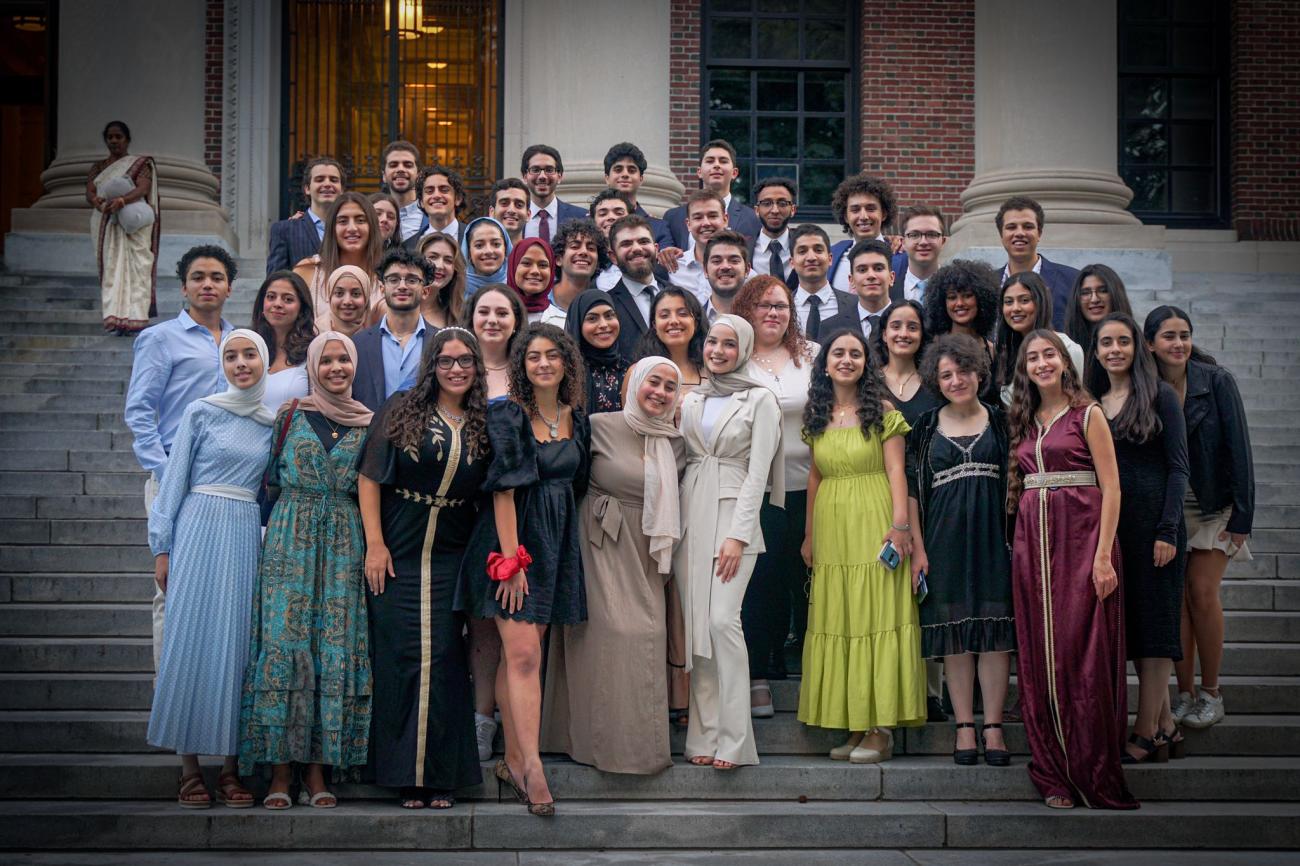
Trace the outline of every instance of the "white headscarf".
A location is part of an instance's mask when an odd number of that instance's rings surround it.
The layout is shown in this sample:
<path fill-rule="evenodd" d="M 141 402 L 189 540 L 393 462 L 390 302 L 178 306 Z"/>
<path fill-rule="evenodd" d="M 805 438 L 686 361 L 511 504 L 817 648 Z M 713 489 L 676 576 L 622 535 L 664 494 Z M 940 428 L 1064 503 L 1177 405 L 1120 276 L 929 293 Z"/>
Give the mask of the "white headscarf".
<path fill-rule="evenodd" d="M 674 370 L 680 387 L 681 371 L 670 359 L 659 356 L 651 356 L 638 361 L 628 374 L 627 398 L 622 409 L 623 416 L 630 429 L 644 437 L 642 530 L 649 540 L 649 553 L 656 563 L 660 574 L 668 574 L 671 570 L 674 543 L 681 537 L 677 466 L 670 439 L 682 436 L 673 421 L 680 396 L 680 390 L 661 416 L 648 416 L 636 401 L 637 390 L 652 370 L 660 366 L 668 366 Z"/>
<path fill-rule="evenodd" d="M 253 385 L 243 389 L 237 387 L 227 379 L 229 386 L 226 392 L 202 398 L 203 401 L 243 417 L 247 417 L 268 427 L 274 423 L 275 415 L 261 403 L 266 389 L 267 373 L 270 364 L 268 347 L 262 337 L 254 331 L 242 328 L 233 330 L 222 339 L 219 351 L 219 359 L 224 359 L 225 350 L 230 341 L 236 338 L 248 339 L 256 347 L 263 362 L 262 375 Z"/>

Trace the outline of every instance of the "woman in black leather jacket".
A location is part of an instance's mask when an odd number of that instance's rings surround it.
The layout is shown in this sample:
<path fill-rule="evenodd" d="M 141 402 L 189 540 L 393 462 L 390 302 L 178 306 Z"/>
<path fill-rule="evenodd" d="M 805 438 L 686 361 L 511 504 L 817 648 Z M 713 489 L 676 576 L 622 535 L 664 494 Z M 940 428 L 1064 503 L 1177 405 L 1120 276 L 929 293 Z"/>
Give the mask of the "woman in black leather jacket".
<path fill-rule="evenodd" d="M 1249 560 L 1251 556 L 1246 543 L 1252 527 L 1254 504 L 1254 483 L 1252 457 L 1245 409 L 1234 378 L 1208 354 L 1192 345 L 1192 323 L 1187 313 L 1176 307 L 1162 306 L 1151 311 L 1144 323 L 1144 338 L 1155 357 L 1162 379 L 1173 387 L 1183 402 L 1190 469 L 1189 488 L 1185 508 L 1189 553 L 1186 572 L 1186 593 L 1182 625 L 1183 658 L 1175 667 L 1180 695 L 1173 711 L 1174 721 L 1195 728 L 1208 728 L 1222 720 L 1224 713 L 1218 680 L 1223 648 L 1224 624 L 1219 588 L 1229 560 Z M 1194 682 L 1194 665 L 1199 652 L 1202 681 L 1198 695 Z"/>

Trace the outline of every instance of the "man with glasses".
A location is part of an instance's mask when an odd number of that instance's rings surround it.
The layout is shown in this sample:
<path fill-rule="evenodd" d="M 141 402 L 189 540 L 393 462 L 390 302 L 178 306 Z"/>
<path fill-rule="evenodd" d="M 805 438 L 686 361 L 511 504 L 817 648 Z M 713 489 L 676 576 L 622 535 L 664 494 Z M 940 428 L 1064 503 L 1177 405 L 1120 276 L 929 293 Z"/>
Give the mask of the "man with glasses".
<path fill-rule="evenodd" d="M 904 256 L 895 255 L 893 264 L 895 273 L 894 290 L 890 300 L 898 300 L 899 294 L 903 298 L 923 303 L 926 282 L 938 271 L 940 252 L 946 241 L 945 224 L 942 214 L 937 208 L 927 205 L 917 205 L 903 210 L 901 217 Z M 906 264 L 906 270 L 900 275 L 900 264 Z"/>
<path fill-rule="evenodd" d="M 387 252 L 378 267 L 387 312 L 378 324 L 357 333 L 353 338 L 357 351 L 357 366 L 352 396 L 372 411 L 378 411 L 392 394 L 413 387 L 426 337 L 427 325 L 421 313 L 421 307 L 434 277 L 433 265 L 400 246 Z"/>
<path fill-rule="evenodd" d="M 529 218 L 525 226 L 523 236 L 540 238 L 549 244 L 555 231 L 562 222 L 582 218 L 587 214 L 583 209 L 557 199 L 556 192 L 563 178 L 563 166 L 560 154 L 556 148 L 543 144 L 534 144 L 524 150 L 521 161 L 521 173 L 529 191 Z"/>
<path fill-rule="evenodd" d="M 755 208 L 762 227 L 755 241 L 753 252 L 753 270 L 758 274 L 774 275 L 783 280 L 792 290 L 798 287 L 798 279 L 791 262 L 791 248 L 788 227 L 797 210 L 797 189 L 794 181 L 784 177 L 770 177 L 759 181 L 755 191 Z"/>

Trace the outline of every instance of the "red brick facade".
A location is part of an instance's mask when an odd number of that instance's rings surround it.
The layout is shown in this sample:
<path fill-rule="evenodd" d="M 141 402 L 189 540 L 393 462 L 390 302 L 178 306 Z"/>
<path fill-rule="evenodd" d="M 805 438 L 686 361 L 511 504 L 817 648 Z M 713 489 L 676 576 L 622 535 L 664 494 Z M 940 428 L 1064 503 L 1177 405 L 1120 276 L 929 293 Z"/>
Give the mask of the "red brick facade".
<path fill-rule="evenodd" d="M 1235 0 L 1233 7 L 1231 58 L 1231 151 L 1232 223 L 1242 240 L 1300 240 L 1300 169 L 1296 157 L 1296 141 L 1300 139 L 1300 6 L 1287 0 Z"/>
<path fill-rule="evenodd" d="M 222 170 L 222 139 L 224 88 L 224 0 L 207 0 L 205 27 L 204 131 L 204 159 L 207 168 L 220 180 Z"/>
<path fill-rule="evenodd" d="M 670 8 L 669 161 L 669 168 L 688 191 L 697 188 L 698 180 L 695 173 L 699 160 L 699 147 L 705 139 L 700 130 L 701 104 L 701 51 L 700 0 L 671 0 Z"/>

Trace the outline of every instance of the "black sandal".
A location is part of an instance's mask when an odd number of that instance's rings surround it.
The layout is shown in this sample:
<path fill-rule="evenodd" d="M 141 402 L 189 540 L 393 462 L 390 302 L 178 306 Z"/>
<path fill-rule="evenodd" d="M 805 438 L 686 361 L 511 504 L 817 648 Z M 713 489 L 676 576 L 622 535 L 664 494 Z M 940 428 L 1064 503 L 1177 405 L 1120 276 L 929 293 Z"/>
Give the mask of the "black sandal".
<path fill-rule="evenodd" d="M 425 803 L 427 807 L 432 810 L 445 810 L 453 808 L 456 804 L 455 796 L 450 792 L 434 793 L 427 797 Z M 435 805 L 440 803 L 444 803 L 447 805 Z"/>
<path fill-rule="evenodd" d="M 416 787 L 402 787 L 399 793 L 399 806 L 404 809 L 413 810 L 421 809 L 425 808 L 424 795 L 423 789 Z"/>
<path fill-rule="evenodd" d="M 1182 759 L 1186 757 L 1186 741 L 1180 728 L 1176 725 L 1169 731 L 1158 730 L 1154 739 L 1158 742 L 1162 742 L 1168 744 L 1168 756 L 1172 759 Z"/>
<path fill-rule="evenodd" d="M 1128 743 L 1136 746 L 1144 753 L 1140 757 L 1136 757 L 1126 749 L 1123 753 L 1121 760 L 1123 764 L 1156 763 L 1166 763 L 1169 759 L 1169 745 L 1157 734 L 1156 739 L 1148 739 L 1133 732 L 1128 739 Z"/>
<path fill-rule="evenodd" d="M 987 744 L 984 732 L 989 729 L 995 729 L 1002 730 L 1002 723 L 991 723 L 984 725 L 981 731 L 981 740 L 984 746 L 985 763 L 990 766 L 1003 767 L 1009 766 L 1011 762 L 1011 756 L 1009 751 L 1004 749 L 990 749 Z"/>
<path fill-rule="evenodd" d="M 978 763 L 979 751 L 978 747 L 967 749 L 958 749 L 954 741 L 953 760 L 955 764 L 963 766 L 973 766 Z M 969 722 L 963 723 L 959 722 L 955 724 L 955 728 L 958 732 L 962 729 L 969 728 L 973 730 L 975 726 L 973 722 Z"/>

